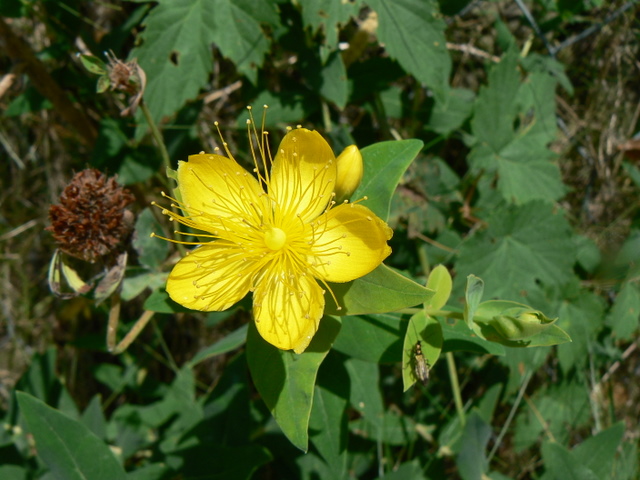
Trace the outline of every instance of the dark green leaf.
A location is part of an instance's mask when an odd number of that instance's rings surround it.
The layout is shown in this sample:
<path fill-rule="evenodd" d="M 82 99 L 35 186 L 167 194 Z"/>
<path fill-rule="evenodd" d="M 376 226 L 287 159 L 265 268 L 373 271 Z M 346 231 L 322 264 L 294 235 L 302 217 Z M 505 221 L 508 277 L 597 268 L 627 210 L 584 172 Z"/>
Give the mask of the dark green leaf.
<path fill-rule="evenodd" d="M 211 357 L 226 353 L 236 349 L 243 345 L 246 341 L 248 324 L 246 324 L 224 337 L 215 343 L 199 351 L 188 364 L 192 367 L 205 360 Z"/>
<path fill-rule="evenodd" d="M 601 478 L 579 460 L 571 452 L 561 445 L 555 442 L 547 441 L 542 446 L 542 455 L 546 471 L 552 479 L 573 480 L 597 480 Z"/>
<path fill-rule="evenodd" d="M 377 314 L 363 316 L 348 316 L 342 317 L 342 329 L 334 344 L 334 349 L 352 357 L 375 363 L 391 363 L 400 362 L 402 357 L 402 342 L 407 326 L 407 318 L 395 313 Z"/>
<path fill-rule="evenodd" d="M 476 411 L 473 411 L 467 418 L 462 437 L 456 462 L 461 476 L 464 480 L 481 480 L 486 472 L 488 465 L 485 451 L 487 443 L 491 435 L 491 428 L 481 417 Z"/>
<path fill-rule="evenodd" d="M 311 343 L 304 353 L 299 355 L 289 351 L 283 351 L 264 341 L 257 331 L 254 323 L 250 322 L 247 338 L 247 359 L 253 380 L 259 393 L 286 436 L 296 447 L 306 452 L 308 447 L 308 427 L 317 372 L 340 329 L 340 323 L 338 319 L 326 315 L 321 321 L 320 326 Z"/>
<path fill-rule="evenodd" d="M 531 202 L 521 207 L 514 206 L 497 209 L 488 220 L 488 228 L 471 237 L 461 245 L 456 269 L 458 282 L 470 274 L 478 275 L 485 281 L 485 297 L 517 300 L 540 289 L 536 281 L 542 281 L 546 286 L 559 287 L 572 279 L 572 267 L 575 262 L 575 249 L 571 240 L 569 225 L 561 215 L 554 212 L 553 206 L 542 202 Z"/>
<path fill-rule="evenodd" d="M 145 208 L 138 216 L 136 221 L 133 239 L 133 245 L 137 252 L 140 263 L 152 270 L 158 270 L 168 255 L 169 251 L 169 243 L 159 238 L 151 238 L 151 233 L 162 232 L 162 227 L 150 208 Z"/>
<path fill-rule="evenodd" d="M 451 69 L 451 59 L 446 48 L 446 40 L 444 33 L 446 26 L 439 13 L 437 3 L 431 0 L 370 0 L 366 2 L 377 12 L 379 24 L 377 34 L 379 39 L 384 45 L 390 56 L 398 61 L 405 70 L 434 91 L 435 96 L 444 100 L 449 87 L 449 77 Z"/>
<path fill-rule="evenodd" d="M 23 392 L 17 392 L 17 397 L 20 408 L 34 437 L 38 453 L 56 478 L 62 480 L 124 480 L 126 476 L 124 470 L 113 455 L 109 447 L 98 438 L 85 426 L 48 406 L 39 400 Z"/>

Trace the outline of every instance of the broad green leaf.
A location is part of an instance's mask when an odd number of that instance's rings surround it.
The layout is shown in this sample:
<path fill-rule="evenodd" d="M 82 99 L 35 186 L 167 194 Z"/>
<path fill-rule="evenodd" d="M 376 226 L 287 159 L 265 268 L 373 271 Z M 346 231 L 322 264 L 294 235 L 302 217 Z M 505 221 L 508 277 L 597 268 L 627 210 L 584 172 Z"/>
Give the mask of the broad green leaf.
<path fill-rule="evenodd" d="M 408 390 L 414 383 L 422 381 L 420 377 L 419 369 L 426 369 L 427 379 L 429 370 L 433 367 L 439 358 L 442 349 L 443 339 L 442 327 L 436 319 L 427 315 L 423 310 L 413 315 L 409 321 L 403 345 L 402 366 L 403 381 L 404 391 Z M 417 345 L 420 341 L 420 350 L 422 354 L 422 359 L 417 354 Z"/>
<path fill-rule="evenodd" d="M 334 344 L 333 348 L 338 351 L 354 358 L 375 363 L 395 363 L 401 361 L 402 355 L 402 343 L 407 327 L 408 316 L 402 316 L 397 313 L 387 313 L 385 314 L 375 314 L 364 316 L 348 316 L 342 317 L 342 328 Z"/>
<path fill-rule="evenodd" d="M 456 461 L 460 474 L 463 480 L 478 480 L 482 478 L 487 469 L 488 465 L 486 454 L 486 449 L 487 443 L 491 435 L 491 427 L 481 417 L 478 412 L 474 410 L 467 418 L 462 436 Z"/>
<path fill-rule="evenodd" d="M 542 456 L 546 472 L 550 478 L 568 480 L 598 480 L 602 478 L 598 476 L 572 453 L 559 443 L 548 441 L 542 445 Z"/>
<path fill-rule="evenodd" d="M 310 27 L 313 33 L 319 30 L 323 31 L 325 39 L 325 43 L 320 45 L 320 50 L 323 63 L 326 61 L 331 52 L 337 51 L 338 39 L 338 35 L 341 27 L 346 25 L 352 17 L 357 17 L 361 6 L 359 1 L 349 2 L 338 2 L 322 0 L 303 0 L 299 2 L 302 12 L 302 20 L 305 28 Z"/>
<path fill-rule="evenodd" d="M 391 198 L 405 171 L 423 147 L 423 141 L 413 139 L 409 140 L 382 142 L 361 149 L 364 163 L 364 172 L 362 181 L 359 187 L 352 196 L 353 200 L 368 196 L 367 200 L 361 203 L 381 218 L 386 221 L 389 216 Z"/>
<path fill-rule="evenodd" d="M 199 351 L 188 364 L 192 367 L 205 360 L 211 357 L 226 353 L 236 349 L 243 345 L 246 341 L 248 324 L 246 324 L 224 337 L 215 343 Z"/>
<path fill-rule="evenodd" d="M 538 199 L 549 202 L 559 199 L 565 192 L 558 166 L 551 161 L 556 156 L 546 147 L 556 136 L 555 115 L 555 90 L 556 80 L 548 74 L 533 73 L 521 84 L 518 69 L 518 55 L 513 49 L 506 53 L 499 64 L 493 67 L 489 75 L 489 85 L 482 88 L 476 100 L 474 116 L 471 123 L 476 142 L 469 155 L 469 163 L 475 171 L 497 176 L 498 190 L 508 202 L 519 204 Z M 514 127 L 517 121 L 519 126 L 517 132 Z"/>
<path fill-rule="evenodd" d="M 23 392 L 16 392 L 21 411 L 34 438 L 39 456 L 49 468 L 54 477 L 61 480 L 118 480 L 127 478 L 124 470 L 107 445 L 82 424 L 59 412 L 33 397 Z"/>
<path fill-rule="evenodd" d="M 518 63 L 518 53 L 513 49 L 505 53 L 499 63 L 491 67 L 488 77 L 488 85 L 481 88 L 476 99 L 471 125 L 473 134 L 481 143 L 487 146 L 489 151 L 498 152 L 508 144 L 513 138 L 514 122 L 518 107 L 516 100 L 520 81 L 520 74 L 517 67 Z"/>
<path fill-rule="evenodd" d="M 538 280 L 550 287 L 559 287 L 571 280 L 573 275 L 572 268 L 575 261 L 575 249 L 571 240 L 569 225 L 561 215 L 556 213 L 551 205 L 539 201 L 528 203 L 522 207 L 513 206 L 498 208 L 487 221 L 489 227 L 468 238 L 460 247 L 456 270 L 457 274 L 454 287 L 469 274 L 479 275 L 485 281 L 485 297 L 518 300 L 539 290 Z"/>
<path fill-rule="evenodd" d="M 328 298 L 325 310 L 325 314 L 336 315 L 356 315 L 388 312 L 418 305 L 428 301 L 432 296 L 434 292 L 405 277 L 382 264 L 377 268 L 365 276 L 348 283 L 341 284 L 331 283 L 330 287 L 342 309 L 338 310 L 334 302 Z"/>
<path fill-rule="evenodd" d="M 347 102 L 348 92 L 347 73 L 340 53 L 337 51 L 330 55 L 326 65 L 323 68 L 321 72 L 321 79 L 320 94 L 327 100 L 336 104 L 340 109 L 344 109 Z"/>
<path fill-rule="evenodd" d="M 472 274 L 467 276 L 467 282 L 465 292 L 465 302 L 464 313 L 463 313 L 465 321 L 470 328 L 473 328 L 473 323 L 476 311 L 482 298 L 484 290 L 484 283 L 482 279 Z"/>
<path fill-rule="evenodd" d="M 444 305 L 445 306 L 451 294 L 452 288 L 452 278 L 447 268 L 443 265 L 438 265 L 431 271 L 427 280 L 426 287 L 435 292 L 433 296 L 429 301 L 425 303 L 425 309 L 427 312 L 440 310 Z"/>
<path fill-rule="evenodd" d="M 631 340 L 638 328 L 640 317 L 640 289 L 636 283 L 626 282 L 622 287 L 616 298 L 606 323 L 612 330 L 612 334 L 617 338 L 623 340 Z"/>
<path fill-rule="evenodd" d="M 467 325 L 463 320 L 455 320 L 450 318 L 448 319 L 439 319 L 442 328 L 443 338 L 443 352 L 466 351 L 482 354 L 487 353 L 500 356 L 505 355 L 505 350 L 502 345 L 482 339 L 472 330 Z"/>
<path fill-rule="evenodd" d="M 183 106 L 186 101 L 195 98 L 200 89 L 206 85 L 213 66 L 211 44 L 217 45 L 223 54 L 234 62 L 237 69 L 253 83 L 257 81 L 257 68 L 262 65 L 263 58 L 269 47 L 269 42 L 261 27 L 259 22 L 277 22 L 277 15 L 272 2 L 251 2 L 244 0 L 164 0 L 151 10 L 144 23 L 145 29 L 141 35 L 142 44 L 131 51 L 130 58 L 137 58 L 147 77 L 147 83 L 144 97 L 156 123 L 164 116 L 171 115 Z"/>
<path fill-rule="evenodd" d="M 162 227 L 150 208 L 145 208 L 138 216 L 135 226 L 132 243 L 138 254 L 139 262 L 152 270 L 158 270 L 166 259 L 168 255 L 170 247 L 169 242 L 163 240 L 159 238 L 152 238 L 150 233 L 157 233 L 162 234 Z"/>
<path fill-rule="evenodd" d="M 26 480 L 29 478 L 27 469 L 17 465 L 9 464 L 0 465 L 0 477 L 4 480 Z"/>
<path fill-rule="evenodd" d="M 292 352 L 280 350 L 264 341 L 257 331 L 254 322 L 249 323 L 246 349 L 249 368 L 255 385 L 262 398 L 285 435 L 298 448 L 306 452 L 308 448 L 308 427 L 317 372 L 340 329 L 340 320 L 326 315 L 320 322 L 320 327 L 306 351 L 299 355 Z"/>
<path fill-rule="evenodd" d="M 596 474 L 598 478 L 613 478 L 615 473 L 612 469 L 616 453 L 625 433 L 625 426 L 624 422 L 618 422 L 609 428 L 587 438 L 572 450 L 573 456 L 583 465 L 589 468 Z"/>
<path fill-rule="evenodd" d="M 437 98 L 445 100 L 449 85 L 449 78 L 451 70 L 451 59 L 446 48 L 446 39 L 444 33 L 446 25 L 441 16 L 436 2 L 432 0 L 368 0 L 368 4 L 377 12 L 379 24 L 377 34 L 379 41 L 384 44 L 387 51 L 391 57 L 396 59 L 405 70 L 432 90 Z"/>

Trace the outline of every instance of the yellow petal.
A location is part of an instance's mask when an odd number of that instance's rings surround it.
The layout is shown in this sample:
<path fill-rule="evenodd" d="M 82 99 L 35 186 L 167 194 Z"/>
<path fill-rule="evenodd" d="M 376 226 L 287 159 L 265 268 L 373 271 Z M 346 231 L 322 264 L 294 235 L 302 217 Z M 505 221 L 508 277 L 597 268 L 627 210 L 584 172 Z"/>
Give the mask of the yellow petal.
<path fill-rule="evenodd" d="M 185 208 L 185 215 L 189 216 L 196 223 L 203 223 L 197 227 L 207 230 L 207 223 L 213 223 L 215 227 L 220 227 L 218 216 L 238 223 L 248 220 L 256 213 L 252 205 L 256 205 L 266 200 L 261 198 L 263 190 L 255 177 L 239 165 L 235 160 L 215 154 L 198 154 L 189 156 L 188 162 L 179 161 L 178 172 L 178 181 L 180 191 Z"/>
<path fill-rule="evenodd" d="M 312 225 L 314 232 L 312 251 L 314 256 L 308 259 L 320 278 L 330 282 L 347 282 L 368 274 L 378 266 L 392 252 L 387 242 L 391 237 L 393 232 L 384 221 L 379 218 L 369 209 L 359 204 L 342 204 L 332 209 L 318 218 Z"/>
<path fill-rule="evenodd" d="M 246 260 L 246 255 L 241 249 L 228 246 L 222 241 L 216 241 L 204 245 L 192 251 L 175 265 L 168 278 L 166 290 L 174 301 L 190 309 L 205 311 L 219 311 L 227 309 L 243 298 L 248 292 L 251 286 L 252 270 L 250 260 Z"/>
<path fill-rule="evenodd" d="M 297 353 L 301 353 L 306 349 L 317 329 L 324 310 L 324 301 L 323 290 L 311 276 L 300 274 L 287 276 L 283 274 L 267 279 L 259 284 L 254 293 L 254 316 L 258 331 L 265 340 L 278 348 L 285 350 L 293 349 Z"/>
<path fill-rule="evenodd" d="M 323 212 L 331 198 L 331 194 L 335 188 L 336 170 L 335 156 L 329 145 L 318 132 L 302 128 L 291 130 L 282 140 L 275 157 L 272 168 L 269 188 L 271 196 L 279 207 L 282 216 L 287 217 L 298 215 L 305 221 L 309 221 L 316 217 Z"/>

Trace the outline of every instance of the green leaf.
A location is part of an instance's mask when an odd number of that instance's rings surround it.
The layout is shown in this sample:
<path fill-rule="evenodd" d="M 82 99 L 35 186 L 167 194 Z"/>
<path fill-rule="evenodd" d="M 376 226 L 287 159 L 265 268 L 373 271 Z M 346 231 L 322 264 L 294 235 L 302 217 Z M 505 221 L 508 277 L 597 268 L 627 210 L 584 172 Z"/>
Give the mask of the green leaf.
<path fill-rule="evenodd" d="M 615 473 L 612 469 L 617 450 L 621 443 L 625 432 L 625 426 L 624 422 L 618 422 L 609 428 L 589 437 L 573 449 L 572 454 L 582 465 L 589 468 L 596 474 L 598 478 L 615 478 Z"/>
<path fill-rule="evenodd" d="M 580 461 L 567 449 L 558 443 L 547 441 L 542 446 L 542 456 L 546 471 L 550 477 L 554 479 L 573 480 L 597 480 L 603 478 L 596 475 L 593 471 Z"/>
<path fill-rule="evenodd" d="M 146 266 L 152 270 L 158 270 L 167 257 L 169 253 L 170 246 L 168 242 L 158 238 L 152 238 L 150 233 L 161 232 L 162 227 L 150 208 L 145 208 L 138 216 L 135 227 L 132 243 L 137 252 L 140 263 Z"/>
<path fill-rule="evenodd" d="M 380 480 L 425 480 L 425 477 L 423 473 L 423 468 L 418 459 L 415 459 L 411 461 L 403 463 L 389 471 L 389 472 L 378 478 Z"/>
<path fill-rule="evenodd" d="M 348 283 L 340 284 L 331 283 L 330 287 L 342 309 L 338 310 L 334 302 L 328 300 L 325 309 L 325 314 L 336 315 L 354 315 L 389 312 L 425 303 L 431 298 L 434 292 L 405 277 L 382 264 L 365 276 Z"/>
<path fill-rule="evenodd" d="M 459 447 L 459 452 L 457 456 L 456 461 L 460 474 L 463 480 L 480 480 L 486 472 L 488 464 L 485 452 L 488 440 L 491 436 L 491 427 L 481 417 L 478 412 L 474 410 L 467 418 Z"/>
<path fill-rule="evenodd" d="M 612 330 L 612 334 L 617 338 L 624 340 L 631 340 L 638 328 L 640 316 L 640 289 L 636 283 L 626 282 L 622 287 L 616 298 L 606 323 Z"/>
<path fill-rule="evenodd" d="M 364 172 L 362 182 L 351 198 L 358 199 L 367 196 L 368 200 L 361 203 L 370 209 L 381 218 L 386 221 L 389 217 L 390 205 L 393 194 L 405 171 L 423 147 L 423 141 L 413 139 L 409 140 L 382 142 L 361 149 L 364 165 Z"/>
<path fill-rule="evenodd" d="M 474 116 L 471 123 L 476 142 L 469 154 L 469 163 L 474 171 L 497 176 L 498 190 L 507 202 L 522 204 L 532 200 L 543 200 L 551 202 L 560 198 L 566 191 L 557 165 L 551 161 L 556 155 L 546 147 L 556 136 L 555 115 L 555 78 L 547 74 L 537 73 L 531 74 L 521 86 L 518 69 L 518 53 L 511 49 L 489 73 L 489 87 L 483 87 L 476 100 Z M 520 126 L 515 130 L 516 122 Z"/>
<path fill-rule="evenodd" d="M 326 65 L 322 68 L 321 75 L 321 84 L 319 92 L 327 100 L 336 104 L 340 109 L 344 109 L 347 102 L 348 92 L 347 73 L 340 53 L 336 51 L 330 55 Z M 329 2 L 333 4 L 338 2 Z"/>
<path fill-rule="evenodd" d="M 300 3 L 303 23 L 305 28 L 310 27 L 313 33 L 319 30 L 323 31 L 325 39 L 325 44 L 320 44 L 320 50 L 323 63 L 326 61 L 330 53 L 337 51 L 338 37 L 340 27 L 346 25 L 352 17 L 357 17 L 361 6 L 359 1 L 349 2 L 328 2 L 325 0 L 302 0 Z"/>
<path fill-rule="evenodd" d="M 144 309 L 160 313 L 166 313 L 189 312 L 190 310 L 178 304 L 171 299 L 166 291 L 162 290 L 154 290 L 144 303 Z"/>
<path fill-rule="evenodd" d="M 101 75 L 105 75 L 107 72 L 107 67 L 105 63 L 100 59 L 92 55 L 81 54 L 79 56 L 82 64 L 86 70 L 94 74 Z"/>
<path fill-rule="evenodd" d="M 466 300 L 463 314 L 465 321 L 470 328 L 473 328 L 473 323 L 476 311 L 482 298 L 484 290 L 484 283 L 482 279 L 472 274 L 467 276 L 467 282 L 465 292 L 465 300 Z"/>
<path fill-rule="evenodd" d="M 540 291 L 539 281 L 550 287 L 559 287 L 572 279 L 572 268 L 575 261 L 575 248 L 571 239 L 569 225 L 562 216 L 554 212 L 553 206 L 539 201 L 528 203 L 522 207 L 512 206 L 496 209 L 488 220 L 488 228 L 468 238 L 460 247 L 458 260 L 456 264 L 456 279 L 458 283 L 468 275 L 473 274 L 482 277 L 485 283 L 485 297 L 511 299 L 515 300 Z"/>
<path fill-rule="evenodd" d="M 436 319 L 427 315 L 423 310 L 411 316 L 404 339 L 402 361 L 402 370 L 404 391 L 408 390 L 417 381 L 422 381 L 417 369 L 426 368 L 427 378 L 429 370 L 433 367 L 439 358 L 442 349 L 443 339 L 442 327 Z M 420 350 L 422 354 L 422 359 L 416 354 L 418 341 L 420 344 Z"/>
<path fill-rule="evenodd" d="M 471 114 L 474 104 L 474 92 L 470 90 L 458 88 L 452 88 L 446 94 L 445 99 L 436 98 L 435 103 L 432 109 L 428 123 L 428 127 L 435 132 L 447 137 L 464 123 Z"/>
<path fill-rule="evenodd" d="M 446 48 L 446 40 L 444 33 L 446 25 L 439 13 L 437 3 L 432 0 L 370 0 L 366 2 L 377 12 L 379 24 L 377 34 L 379 41 L 384 44 L 389 55 L 397 60 L 403 68 L 420 82 L 432 89 L 437 98 L 445 100 L 449 85 L 449 78 L 451 70 L 451 59 Z"/>
<path fill-rule="evenodd" d="M 332 478 L 338 479 L 345 478 L 347 455 L 346 447 L 348 434 L 347 421 L 347 408 L 349 397 L 349 380 L 345 371 L 342 357 L 337 355 L 330 355 L 323 364 L 319 375 L 318 384 L 315 388 L 315 392 L 309 426 L 311 434 L 311 440 L 314 446 L 328 465 L 332 473 Z"/>
<path fill-rule="evenodd" d="M 429 301 L 425 303 L 425 309 L 427 313 L 431 311 L 436 311 L 445 306 L 451 294 L 452 288 L 452 278 L 447 268 L 443 265 L 438 265 L 431 271 L 427 280 L 426 287 L 435 292 L 433 296 Z"/>
<path fill-rule="evenodd" d="M 389 313 L 363 316 L 348 316 L 342 317 L 342 328 L 333 346 L 335 350 L 357 359 L 375 363 L 395 363 L 400 361 L 402 357 L 402 340 L 406 332 L 408 316 L 402 316 L 397 313 Z"/>
<path fill-rule="evenodd" d="M 92 399 L 82 414 L 81 420 L 84 425 L 100 439 L 106 439 L 106 420 L 102 408 L 100 395 L 96 394 Z"/>
<path fill-rule="evenodd" d="M 340 320 L 326 315 L 320 322 L 320 327 L 306 351 L 299 355 L 289 351 L 283 351 L 264 341 L 257 331 L 254 322 L 249 323 L 246 349 L 249 368 L 255 385 L 262 398 L 285 435 L 298 448 L 306 453 L 308 446 L 308 427 L 317 372 L 340 329 Z"/>
<path fill-rule="evenodd" d="M 137 58 L 148 79 L 144 96 L 155 122 L 166 116 L 171 115 L 181 108 L 187 100 L 195 98 L 200 89 L 206 85 L 213 66 L 211 43 L 217 44 L 223 55 L 234 62 L 238 71 L 247 76 L 252 83 L 256 83 L 258 67 L 262 65 L 264 56 L 269 48 L 269 42 L 261 27 L 260 22 L 278 22 L 278 17 L 272 2 L 251 2 L 247 0 L 164 0 L 151 10 L 144 23 L 145 29 L 141 35 L 142 43 L 131 52 L 130 58 Z"/>
<path fill-rule="evenodd" d="M 380 380 L 379 364 L 351 357 L 345 361 L 345 366 L 349 376 L 349 390 L 351 406 L 358 411 L 364 420 L 373 427 L 374 431 L 373 439 L 382 441 L 384 406 L 384 402 L 379 384 Z"/>
<path fill-rule="evenodd" d="M 188 364 L 192 367 L 209 358 L 229 352 L 238 348 L 246 342 L 248 324 L 247 323 L 221 339 L 215 343 L 199 351 L 191 360 Z"/>
<path fill-rule="evenodd" d="M 26 393 L 18 392 L 16 394 L 21 411 L 34 438 L 39 456 L 50 469 L 55 478 L 67 480 L 112 480 L 125 479 L 126 475 L 122 467 L 111 452 L 110 448 L 97 437 L 85 426 L 50 407 Z"/>

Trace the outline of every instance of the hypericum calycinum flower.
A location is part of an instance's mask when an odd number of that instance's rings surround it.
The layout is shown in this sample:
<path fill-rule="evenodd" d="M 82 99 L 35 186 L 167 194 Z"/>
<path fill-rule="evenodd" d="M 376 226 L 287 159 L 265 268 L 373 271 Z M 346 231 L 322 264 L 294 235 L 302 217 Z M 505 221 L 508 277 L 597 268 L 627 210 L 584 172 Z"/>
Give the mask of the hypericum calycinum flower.
<path fill-rule="evenodd" d="M 298 127 L 285 135 L 272 162 L 265 131 L 252 148 L 257 178 L 240 166 L 224 144 L 227 156 L 203 153 L 190 156 L 187 162 L 178 162 L 178 186 L 181 202 L 174 200 L 184 216 L 163 209 L 165 214 L 185 225 L 207 232 L 203 237 L 212 239 L 192 251 L 176 264 L 168 279 L 167 290 L 173 300 L 191 309 L 206 311 L 225 310 L 243 298 L 249 291 L 253 291 L 253 313 L 258 331 L 266 341 L 281 349 L 303 353 L 317 330 L 325 305 L 325 288 L 331 291 L 326 282 L 347 282 L 365 275 L 375 269 L 392 252 L 387 243 L 392 234 L 391 229 L 369 209 L 357 203 L 346 203 L 336 206 L 333 200 L 336 177 L 336 160 L 331 148 L 317 132 Z M 252 122 L 248 122 L 250 131 L 258 135 Z"/>
<path fill-rule="evenodd" d="M 127 238 L 133 226 L 133 214 L 125 208 L 134 201 L 133 195 L 117 183 L 114 177 L 108 177 L 95 169 L 86 169 L 76 174 L 60 196 L 60 204 L 52 205 L 49 210 L 51 225 L 46 229 L 52 232 L 54 238 L 62 251 L 72 256 L 92 263 L 108 254 L 117 252 L 123 245 L 123 241 Z"/>

